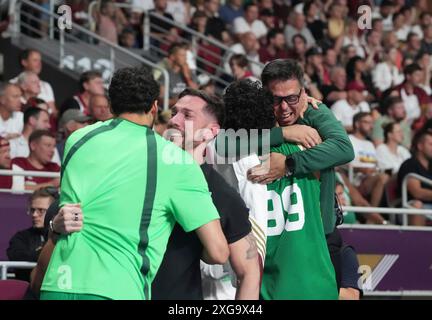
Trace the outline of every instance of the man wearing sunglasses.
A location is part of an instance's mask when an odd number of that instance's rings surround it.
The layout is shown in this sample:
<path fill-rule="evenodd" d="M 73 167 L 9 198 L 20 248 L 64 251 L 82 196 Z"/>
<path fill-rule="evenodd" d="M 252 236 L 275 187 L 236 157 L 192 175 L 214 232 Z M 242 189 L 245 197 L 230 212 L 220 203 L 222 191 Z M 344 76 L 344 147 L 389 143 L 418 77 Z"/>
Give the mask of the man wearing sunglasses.
<path fill-rule="evenodd" d="M 54 196 L 47 190 L 41 189 L 34 192 L 31 196 L 29 202 L 29 206 L 26 214 L 31 217 L 32 226 L 25 230 L 17 232 L 11 239 L 7 251 L 8 258 L 12 261 L 22 261 L 37 262 L 41 250 L 47 239 L 48 229 L 44 228 L 44 220 L 46 212 L 49 207 L 54 200 Z M 15 270 L 16 278 L 22 280 L 29 281 L 30 270 Z"/>
<path fill-rule="evenodd" d="M 273 61 L 266 65 L 261 75 L 263 86 L 267 87 L 273 95 L 273 108 L 277 122 L 282 129 L 273 129 L 271 145 L 276 145 L 275 140 L 282 140 L 302 144 L 307 150 L 296 153 L 288 157 L 277 153 L 272 153 L 270 159 L 270 170 L 267 164 L 252 168 L 248 173 L 248 179 L 257 183 L 267 184 L 286 175 L 293 175 L 298 176 L 314 172 L 320 172 L 321 189 L 320 204 L 323 224 L 332 260 L 334 265 L 338 280 L 340 280 L 340 247 L 342 243 L 340 236 L 335 228 L 336 220 L 334 200 L 335 180 L 334 167 L 350 162 L 354 157 L 353 147 L 344 128 L 325 104 L 319 104 L 317 109 L 308 104 L 305 89 L 304 73 L 301 67 L 296 61 L 289 59 L 281 59 Z"/>

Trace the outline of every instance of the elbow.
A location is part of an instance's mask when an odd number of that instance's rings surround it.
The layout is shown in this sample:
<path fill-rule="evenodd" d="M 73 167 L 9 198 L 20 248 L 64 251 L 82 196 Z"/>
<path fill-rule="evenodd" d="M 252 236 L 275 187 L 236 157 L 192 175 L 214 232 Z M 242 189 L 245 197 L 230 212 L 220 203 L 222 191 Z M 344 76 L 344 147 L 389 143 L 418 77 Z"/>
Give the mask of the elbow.
<path fill-rule="evenodd" d="M 348 163 L 354 160 L 355 156 L 354 150 L 352 145 L 349 139 L 347 138 L 348 139 L 346 142 L 345 140 L 343 144 L 340 145 L 343 145 L 343 150 L 342 155 L 343 153 L 343 160 L 342 158 L 343 163 L 342 164 Z"/>
<path fill-rule="evenodd" d="M 212 264 L 225 264 L 227 261 L 229 257 L 229 249 L 227 244 L 226 242 L 224 243 L 219 244 L 221 245 L 214 246 L 214 248 L 209 251 L 208 250 L 208 255 L 209 261 L 207 261 L 207 263 Z"/>

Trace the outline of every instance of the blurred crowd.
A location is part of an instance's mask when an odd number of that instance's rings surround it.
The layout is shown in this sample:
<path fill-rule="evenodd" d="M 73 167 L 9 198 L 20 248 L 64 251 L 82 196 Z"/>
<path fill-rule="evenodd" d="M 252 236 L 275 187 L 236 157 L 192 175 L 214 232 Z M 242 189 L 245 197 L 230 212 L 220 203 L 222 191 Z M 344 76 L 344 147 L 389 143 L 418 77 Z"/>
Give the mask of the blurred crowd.
<path fill-rule="evenodd" d="M 383 206 L 400 206 L 401 187 L 406 174 L 415 173 L 431 180 L 432 174 L 429 163 L 432 158 L 432 92 L 431 83 L 432 61 L 432 3 L 425 0 L 314 0 L 310 1 L 280 0 L 226 0 L 225 4 L 218 0 L 200 0 L 196 1 L 162 0 L 100 1 L 89 17 L 88 8 L 90 1 L 69 0 L 64 2 L 71 6 L 74 22 L 91 29 L 107 40 L 131 49 L 142 49 L 144 13 L 149 10 L 166 19 L 151 17 L 151 33 L 158 36 L 152 45 L 157 46 L 167 55 L 160 55 L 159 65 L 167 69 L 170 76 L 170 88 L 163 88 L 161 73 L 155 70 L 154 76 L 162 85 L 161 93 L 169 90 L 169 106 L 174 103 L 178 94 L 187 87 L 198 88 L 213 93 L 223 91 L 205 72 L 197 72 L 198 57 L 211 61 L 227 73 L 226 81 L 248 78 L 259 80 L 263 64 L 278 58 L 291 58 L 300 62 L 305 70 L 306 80 L 304 85 L 309 95 L 324 102 L 347 129 L 357 157 L 348 167 L 338 168 L 336 192 L 344 205 L 376 207 Z M 42 55 L 37 49 L 23 50 L 19 59 L 23 71 L 12 79 L 4 79 L 0 89 L 0 168 L 38 171 L 59 172 L 65 139 L 74 131 L 94 121 L 103 121 L 112 118 L 101 74 L 97 71 L 88 71 L 82 74 L 79 81 L 79 92 L 64 101 L 56 101 L 51 85 L 39 78 L 42 66 Z M 221 59 L 206 55 L 207 50 L 199 50 L 193 55 L 190 42 L 180 41 L 189 37 L 178 25 L 188 27 L 229 47 L 231 52 L 219 52 Z M 37 189 L 48 186 L 58 186 L 59 178 L 8 177 L 0 175 L 0 188 L 16 188 Z M 408 182 L 409 205 L 415 208 L 429 208 L 432 204 L 432 187 L 413 179 Z M 345 216 L 345 223 L 401 223 L 397 218 L 377 213 L 361 215 L 348 212 Z M 359 23 L 358 7 L 365 5 L 371 9 L 370 28 Z M 155 130 L 162 134 L 170 117 L 170 111 L 161 111 Z M 408 219 L 411 225 L 430 225 L 428 217 L 413 215 Z M 216 51 L 222 49 L 202 40 L 198 47 Z M 116 3 L 130 3 L 134 8 L 119 8 Z M 48 1 L 39 0 L 40 5 L 46 6 Z"/>

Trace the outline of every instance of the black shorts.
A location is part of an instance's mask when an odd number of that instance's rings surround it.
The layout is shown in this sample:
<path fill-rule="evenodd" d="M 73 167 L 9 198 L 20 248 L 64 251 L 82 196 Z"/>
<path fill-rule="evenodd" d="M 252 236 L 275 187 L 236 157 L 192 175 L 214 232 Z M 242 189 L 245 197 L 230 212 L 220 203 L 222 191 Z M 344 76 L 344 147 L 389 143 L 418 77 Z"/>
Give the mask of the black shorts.
<path fill-rule="evenodd" d="M 336 227 L 333 232 L 326 235 L 326 239 L 328 248 L 330 255 L 331 260 L 334 267 L 335 272 L 338 292 L 341 286 L 342 268 L 342 263 L 341 250 L 343 243 L 341 235 L 338 229 Z"/>

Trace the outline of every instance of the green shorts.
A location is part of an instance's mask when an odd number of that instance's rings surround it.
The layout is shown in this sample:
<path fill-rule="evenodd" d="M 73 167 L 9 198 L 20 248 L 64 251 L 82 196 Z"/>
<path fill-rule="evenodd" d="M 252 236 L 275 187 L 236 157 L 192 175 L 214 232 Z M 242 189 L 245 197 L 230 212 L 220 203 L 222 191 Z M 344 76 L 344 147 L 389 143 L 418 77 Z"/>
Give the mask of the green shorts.
<path fill-rule="evenodd" d="M 42 291 L 40 296 L 40 300 L 111 300 L 108 298 L 96 295 L 88 294 L 83 294 L 69 293 L 50 291 Z"/>

